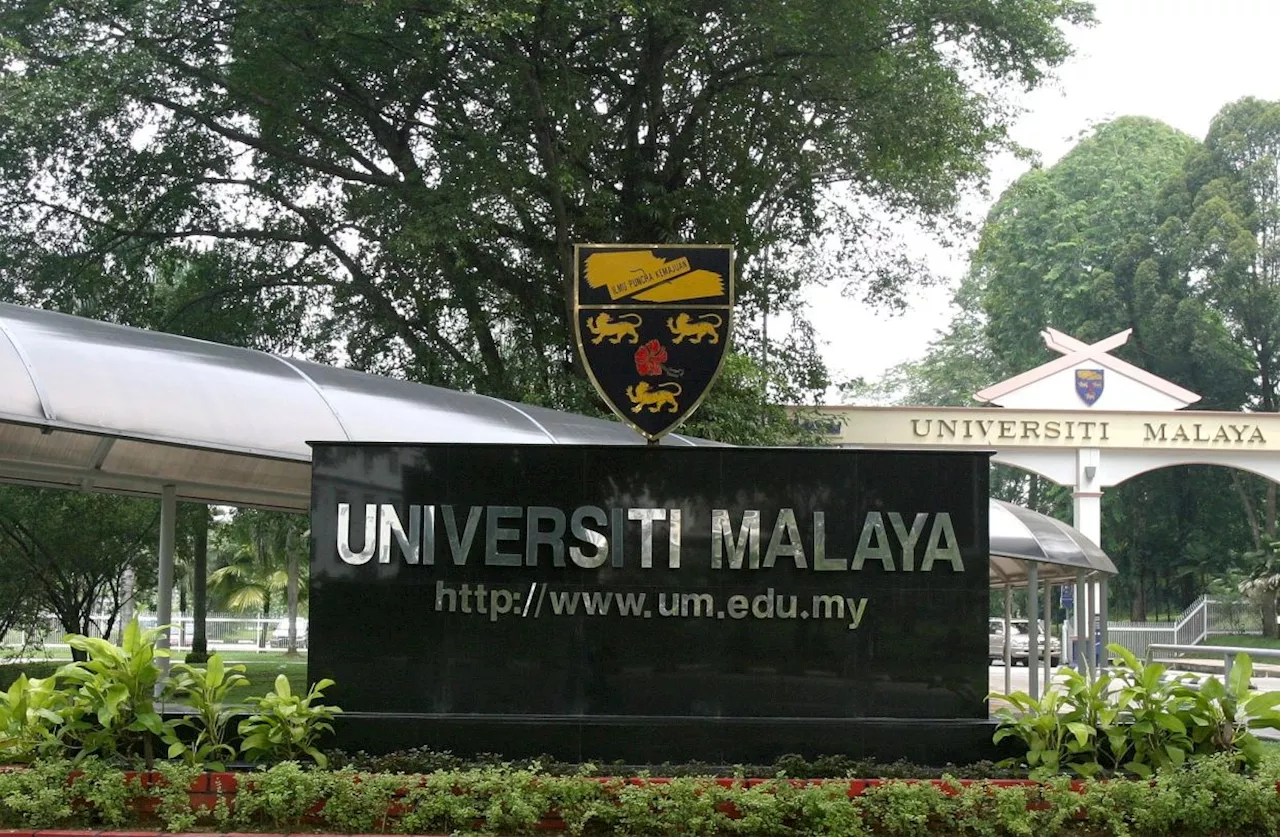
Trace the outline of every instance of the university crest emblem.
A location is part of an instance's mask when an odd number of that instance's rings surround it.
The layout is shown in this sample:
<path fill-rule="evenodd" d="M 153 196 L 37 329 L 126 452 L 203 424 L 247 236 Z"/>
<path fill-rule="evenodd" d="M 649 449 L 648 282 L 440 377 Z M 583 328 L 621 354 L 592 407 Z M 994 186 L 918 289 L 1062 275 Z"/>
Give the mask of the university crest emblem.
<path fill-rule="evenodd" d="M 732 318 L 733 288 L 733 253 L 730 245 L 575 245 L 575 268 L 573 297 L 575 336 L 581 359 L 595 388 L 617 416 L 651 442 L 676 428 L 698 407 L 719 372 L 727 350 Z"/>
<path fill-rule="evenodd" d="M 1075 374 L 1075 387 L 1078 395 L 1087 406 L 1093 406 L 1102 395 L 1104 388 L 1104 369 L 1076 369 Z"/>

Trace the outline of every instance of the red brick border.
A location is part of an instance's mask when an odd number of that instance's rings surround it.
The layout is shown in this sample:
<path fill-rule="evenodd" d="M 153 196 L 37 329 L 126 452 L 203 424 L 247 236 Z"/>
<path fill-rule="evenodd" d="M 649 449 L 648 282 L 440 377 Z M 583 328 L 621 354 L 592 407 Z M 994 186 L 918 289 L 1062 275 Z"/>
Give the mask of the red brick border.
<path fill-rule="evenodd" d="M 126 830 L 84 829 L 0 830 L 0 837 L 287 837 L 291 835 L 310 837 L 388 837 L 384 834 L 358 835 L 311 831 L 280 833 L 256 832 L 216 832 L 204 831 L 173 834 L 162 830 L 130 829 Z M 956 786 L 967 787 L 977 784 L 1003 788 L 1044 786 L 1043 782 L 1027 779 L 790 779 L 785 781 L 797 788 L 819 785 L 848 784 L 847 797 L 854 798 L 862 795 L 869 789 L 890 783 L 933 784 L 950 796 L 956 793 Z M 232 803 L 242 781 L 252 775 L 223 772 L 200 774 L 188 789 L 193 808 L 212 810 L 220 798 Z M 717 777 L 712 780 L 717 786 L 750 788 L 779 781 L 775 779 Z M 594 781 L 605 783 L 620 781 L 635 786 L 670 784 L 671 778 L 609 777 L 595 777 Z M 563 821 L 553 815 L 544 818 L 535 828 L 540 831 L 561 831 L 566 827 Z M 126 772 L 127 779 L 136 779 L 145 787 L 152 787 L 161 777 L 157 773 Z M 1069 786 L 1077 793 L 1084 792 L 1085 782 L 1074 779 Z M 322 800 L 311 815 L 319 814 L 323 806 Z M 417 837 L 446 837 L 446 835 L 420 835 Z M 731 817 L 737 812 L 726 811 Z M 158 800 L 137 800 L 151 802 Z"/>

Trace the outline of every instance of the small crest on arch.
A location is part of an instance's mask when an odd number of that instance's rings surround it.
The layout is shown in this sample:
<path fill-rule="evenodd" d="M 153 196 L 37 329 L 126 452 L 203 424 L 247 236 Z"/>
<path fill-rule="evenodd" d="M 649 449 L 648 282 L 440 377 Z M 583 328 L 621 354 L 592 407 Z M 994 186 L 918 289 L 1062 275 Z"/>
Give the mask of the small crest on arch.
<path fill-rule="evenodd" d="M 1093 406 L 1103 394 L 1105 381 L 1103 369 L 1075 369 L 1075 387 L 1078 395 L 1086 406 Z"/>
<path fill-rule="evenodd" d="M 675 429 L 697 409 L 719 372 L 727 351 L 733 315 L 733 253 L 731 245 L 609 245 L 575 244 L 573 290 L 575 340 L 588 377 L 613 413 L 651 442 Z"/>

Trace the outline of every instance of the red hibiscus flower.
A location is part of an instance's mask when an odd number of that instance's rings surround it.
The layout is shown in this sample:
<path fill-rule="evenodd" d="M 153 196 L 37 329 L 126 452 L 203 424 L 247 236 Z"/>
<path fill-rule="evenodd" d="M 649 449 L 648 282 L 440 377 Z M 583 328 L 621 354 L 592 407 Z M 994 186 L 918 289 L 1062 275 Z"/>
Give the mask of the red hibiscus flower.
<path fill-rule="evenodd" d="M 664 371 L 663 364 L 668 360 L 668 352 L 658 339 L 653 339 L 638 347 L 635 353 L 634 358 L 637 371 L 641 376 L 653 376 L 662 375 Z"/>

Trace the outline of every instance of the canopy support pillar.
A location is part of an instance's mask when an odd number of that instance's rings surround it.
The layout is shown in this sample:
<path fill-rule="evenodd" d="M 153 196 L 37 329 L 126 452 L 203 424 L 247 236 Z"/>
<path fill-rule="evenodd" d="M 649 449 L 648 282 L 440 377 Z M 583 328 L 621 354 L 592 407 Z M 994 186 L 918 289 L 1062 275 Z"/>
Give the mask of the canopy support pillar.
<path fill-rule="evenodd" d="M 157 592 L 157 626 L 163 629 L 157 643 L 158 648 L 169 649 L 170 644 L 168 627 L 172 618 L 172 603 L 174 583 L 174 566 L 177 510 L 176 489 L 174 485 L 162 486 L 159 544 L 159 558 Z M 170 661 L 167 655 L 156 659 L 161 673 L 161 682 L 157 683 L 157 695 L 163 687 L 163 681 L 168 677 Z"/>
<path fill-rule="evenodd" d="M 1096 588 L 1098 592 L 1099 631 L 1102 654 L 1100 663 L 1106 666 L 1109 662 L 1107 648 L 1109 641 L 1108 627 L 1109 615 L 1108 599 L 1109 595 L 1109 579 L 1103 574 Z"/>
<path fill-rule="evenodd" d="M 1012 586 L 1007 581 L 1004 588 L 1004 630 L 1003 653 L 1004 679 L 1005 686 L 1004 693 L 1008 694 L 1012 691 L 1011 672 L 1012 663 L 1011 658 L 1011 631 L 1012 607 Z"/>
<path fill-rule="evenodd" d="M 1052 595 L 1053 583 L 1046 582 L 1044 586 L 1043 603 L 1045 630 L 1043 641 L 1043 681 L 1047 689 L 1051 679 L 1052 653 L 1051 647 L 1053 634 L 1052 605 Z"/>
<path fill-rule="evenodd" d="M 1092 652 L 1091 644 L 1088 640 L 1089 605 L 1087 597 L 1089 586 L 1085 579 L 1085 571 L 1079 571 L 1076 578 L 1075 606 L 1076 624 L 1075 628 L 1076 638 L 1076 668 L 1082 675 L 1090 672 L 1092 668 L 1091 658 Z"/>
<path fill-rule="evenodd" d="M 1027 567 L 1028 577 L 1028 657 L 1027 664 L 1029 679 L 1029 693 L 1032 698 L 1038 700 L 1040 696 L 1039 671 L 1039 606 L 1038 563 L 1030 560 Z"/>

